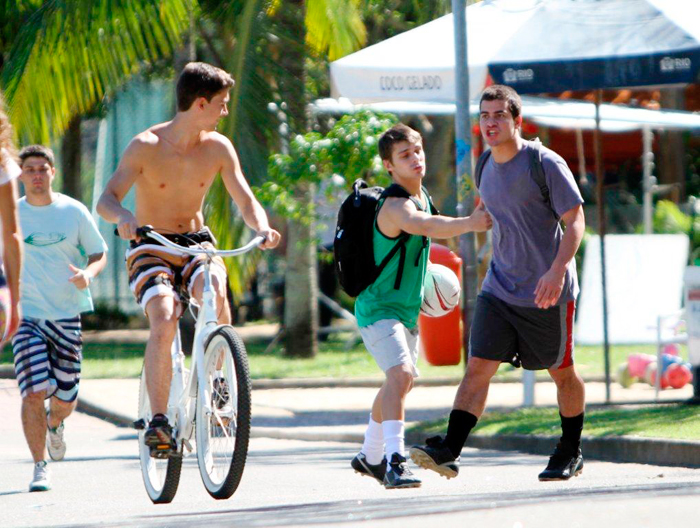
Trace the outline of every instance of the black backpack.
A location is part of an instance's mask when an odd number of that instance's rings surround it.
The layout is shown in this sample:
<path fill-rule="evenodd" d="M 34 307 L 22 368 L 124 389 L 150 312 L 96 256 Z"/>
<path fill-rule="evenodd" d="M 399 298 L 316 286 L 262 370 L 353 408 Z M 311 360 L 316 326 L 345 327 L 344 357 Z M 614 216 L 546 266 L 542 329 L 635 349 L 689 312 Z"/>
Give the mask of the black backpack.
<path fill-rule="evenodd" d="M 559 220 L 559 216 L 554 210 L 552 206 L 549 190 L 547 186 L 544 168 L 542 161 L 541 144 L 539 138 L 532 141 L 528 141 L 529 145 L 534 148 L 529 150 L 529 157 L 530 171 L 533 178 L 539 187 L 544 200 L 552 211 L 556 219 Z M 479 188 L 484 167 L 491 154 L 491 150 L 485 150 L 478 159 L 476 165 L 474 173 L 474 179 L 477 190 Z"/>
<path fill-rule="evenodd" d="M 341 286 L 350 297 L 355 297 L 376 280 L 379 275 L 396 253 L 400 252 L 399 268 L 393 288 L 399 289 L 405 260 L 406 250 L 405 245 L 410 235 L 406 232 L 400 235 L 395 245 L 378 267 L 375 263 L 373 244 L 373 229 L 379 203 L 385 197 L 400 197 L 414 200 L 404 188 L 397 184 L 393 184 L 386 188 L 377 186 L 371 187 L 361 178 L 353 183 L 353 191 L 344 201 L 339 210 L 334 242 L 335 269 Z M 423 188 L 433 215 L 439 214 L 425 188 Z M 427 247 L 427 238 L 423 236 L 423 247 Z"/>

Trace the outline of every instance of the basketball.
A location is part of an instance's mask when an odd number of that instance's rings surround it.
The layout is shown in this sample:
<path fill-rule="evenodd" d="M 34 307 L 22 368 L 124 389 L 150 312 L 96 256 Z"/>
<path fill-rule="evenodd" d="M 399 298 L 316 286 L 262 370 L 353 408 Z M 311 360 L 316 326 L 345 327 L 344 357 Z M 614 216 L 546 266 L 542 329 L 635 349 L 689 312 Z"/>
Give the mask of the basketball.
<path fill-rule="evenodd" d="M 429 317 L 441 317 L 452 311 L 459 303 L 461 288 L 458 278 L 455 273 L 448 268 L 444 266 L 436 264 L 428 263 L 424 292 L 424 296 L 421 308 L 421 313 Z"/>

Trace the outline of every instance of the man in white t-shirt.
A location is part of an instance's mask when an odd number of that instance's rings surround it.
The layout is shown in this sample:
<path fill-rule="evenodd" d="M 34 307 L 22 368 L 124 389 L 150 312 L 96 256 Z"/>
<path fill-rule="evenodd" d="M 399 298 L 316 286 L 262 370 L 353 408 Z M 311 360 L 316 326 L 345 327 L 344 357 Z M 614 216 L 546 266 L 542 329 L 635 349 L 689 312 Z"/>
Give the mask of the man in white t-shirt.
<path fill-rule="evenodd" d="M 23 315 L 19 330 L 13 339 L 13 348 L 15 371 L 22 397 L 22 419 L 25 436 L 35 464 L 34 478 L 30 485 L 30 491 L 48 491 L 50 485 L 45 456 L 46 448 L 52 460 L 63 460 L 66 448 L 63 436 L 63 422 L 76 407 L 82 355 L 81 313 L 94 309 L 88 286 L 105 266 L 107 248 L 90 213 L 83 204 L 67 196 L 53 191 L 51 185 L 56 174 L 53 151 L 40 145 L 32 145 L 20 150 L 21 178 L 26 196 L 18 201 L 18 209 L 24 240 L 25 259 L 20 294 Z M 45 399 L 50 399 L 49 410 L 45 409 Z"/>

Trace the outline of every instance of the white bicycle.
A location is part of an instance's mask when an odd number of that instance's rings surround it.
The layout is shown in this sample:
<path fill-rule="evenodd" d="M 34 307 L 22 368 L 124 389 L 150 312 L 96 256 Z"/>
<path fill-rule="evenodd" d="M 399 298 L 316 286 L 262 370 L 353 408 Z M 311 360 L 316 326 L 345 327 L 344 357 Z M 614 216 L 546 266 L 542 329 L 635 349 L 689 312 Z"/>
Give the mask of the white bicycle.
<path fill-rule="evenodd" d="M 243 342 L 230 325 L 219 325 L 217 321 L 216 296 L 211 283 L 210 265 L 214 256 L 229 257 L 243 254 L 258 246 L 265 240 L 260 235 L 239 249 L 222 251 L 199 246 L 187 247 L 176 244 L 147 226 L 137 229 L 137 235 L 142 238 L 149 237 L 165 246 L 189 255 L 206 255 L 202 304 L 197 314 L 190 370 L 185 367 L 179 328 L 171 349 L 172 374 L 167 413 L 168 421 L 172 426 L 176 449 L 166 458 L 152 458 L 149 447 L 144 443 L 144 434 L 153 415 L 146 386 L 146 371 L 141 372 L 138 419 L 133 425 L 139 430 L 139 451 L 142 474 L 147 493 L 154 503 L 169 503 L 174 499 L 179 483 L 184 450 L 193 451 L 191 442 L 194 433 L 199 470 L 205 487 L 210 495 L 217 499 L 227 499 L 235 492 L 241 480 L 247 457 L 251 417 L 251 386 L 247 355 Z"/>

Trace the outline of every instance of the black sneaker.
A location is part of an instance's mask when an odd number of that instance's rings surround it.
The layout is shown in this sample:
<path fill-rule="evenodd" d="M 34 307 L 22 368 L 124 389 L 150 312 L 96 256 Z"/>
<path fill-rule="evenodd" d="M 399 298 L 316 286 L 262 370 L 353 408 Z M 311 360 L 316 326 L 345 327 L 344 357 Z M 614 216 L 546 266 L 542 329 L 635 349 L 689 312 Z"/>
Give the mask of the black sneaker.
<path fill-rule="evenodd" d="M 435 471 L 448 479 L 456 477 L 459 471 L 459 457 L 455 458 L 449 448 L 444 445 L 442 437 L 437 436 L 426 439 L 426 446 L 417 445 L 410 448 L 410 456 L 414 463 L 423 468 Z"/>
<path fill-rule="evenodd" d="M 228 404 L 230 400 L 230 393 L 228 381 L 224 377 L 220 377 L 213 380 L 212 389 L 213 389 L 212 396 L 212 402 L 215 407 L 220 410 Z"/>
<path fill-rule="evenodd" d="M 384 475 L 383 483 L 386 489 L 412 488 L 421 486 L 421 481 L 413 475 L 408 467 L 406 458 L 396 453 L 394 453 L 389 464 L 390 468 Z"/>
<path fill-rule="evenodd" d="M 383 458 L 381 462 L 377 465 L 369 464 L 364 454 L 360 452 L 351 460 L 351 466 L 355 471 L 363 476 L 368 476 L 374 478 L 382 485 L 386 471 L 386 467 L 387 463 L 386 458 Z"/>
<path fill-rule="evenodd" d="M 172 428 L 169 423 L 167 417 L 162 414 L 156 414 L 150 422 L 144 436 L 144 442 L 150 449 L 150 457 L 162 459 L 168 458 L 172 454 L 177 452 Z"/>
<path fill-rule="evenodd" d="M 583 466 L 583 458 L 580 448 L 575 449 L 571 446 L 565 443 L 560 441 L 557 445 L 554 452 L 550 457 L 549 462 L 545 470 L 539 474 L 539 480 L 542 481 L 568 480 L 572 477 L 577 476 L 582 472 Z"/>

